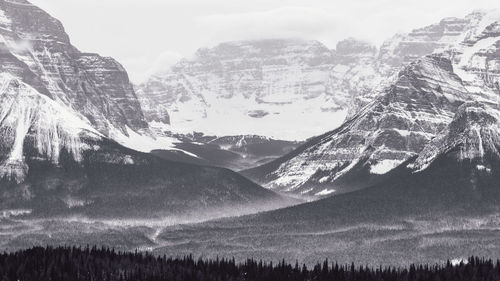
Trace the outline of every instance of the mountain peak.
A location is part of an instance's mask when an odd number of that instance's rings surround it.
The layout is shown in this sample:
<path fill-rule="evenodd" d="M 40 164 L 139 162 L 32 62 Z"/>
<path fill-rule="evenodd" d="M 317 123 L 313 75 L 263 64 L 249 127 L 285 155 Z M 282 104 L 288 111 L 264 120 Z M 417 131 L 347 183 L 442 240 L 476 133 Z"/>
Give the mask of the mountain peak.
<path fill-rule="evenodd" d="M 0 39 L 5 55 L 2 56 L 0 70 L 10 73 L 19 78 L 25 83 L 60 103 L 75 110 L 87 118 L 102 133 L 106 135 L 114 129 L 126 132 L 126 126 L 136 130 L 147 130 L 147 126 L 138 101 L 125 69 L 112 58 L 104 58 L 96 54 L 82 53 L 70 43 L 70 39 L 61 22 L 41 9 L 24 1 L 10 1 L 0 1 Z"/>
<path fill-rule="evenodd" d="M 12 36 L 13 35 L 15 39 L 19 40 L 38 41 L 36 40 L 45 41 L 46 43 L 53 43 L 53 47 L 64 48 L 68 51 L 76 51 L 76 47 L 70 46 L 70 39 L 61 22 L 53 17 L 48 13 L 27 1 L 21 0 L 4 0 L 0 2 L 1 19 L 0 24 L 7 24 L 9 28 L 14 27 Z M 3 32 L 1 33 L 4 37 L 10 35 Z"/>
<path fill-rule="evenodd" d="M 428 56 L 420 59 L 405 67 L 400 73 L 395 83 L 383 91 L 381 95 L 361 110 L 337 129 L 306 142 L 300 149 L 269 164 L 247 171 L 247 175 L 262 183 L 267 182 L 267 187 L 279 190 L 307 195 L 318 194 L 325 189 L 330 190 L 334 188 L 338 193 L 351 191 L 358 188 L 364 187 L 420 152 L 424 146 L 450 122 L 458 106 L 468 98 L 467 92 L 461 83 L 460 78 L 453 73 L 450 60 L 439 56 Z"/>

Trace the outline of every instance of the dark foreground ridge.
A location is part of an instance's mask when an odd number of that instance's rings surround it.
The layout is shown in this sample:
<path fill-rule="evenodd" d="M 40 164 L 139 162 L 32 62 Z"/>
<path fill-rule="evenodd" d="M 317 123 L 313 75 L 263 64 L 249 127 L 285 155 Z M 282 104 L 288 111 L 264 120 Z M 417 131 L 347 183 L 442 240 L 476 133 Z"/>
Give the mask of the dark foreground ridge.
<path fill-rule="evenodd" d="M 252 260 L 248 260 L 244 263 L 236 264 L 234 259 L 195 260 L 191 257 L 178 258 L 156 257 L 149 254 L 139 253 L 116 252 L 106 248 L 46 247 L 48 248 L 37 247 L 29 249 L 0 255 L 0 279 L 5 281 L 26 280 L 32 281 L 39 280 L 63 281 L 80 280 L 104 280 L 108 281 L 119 280 L 149 281 L 160 280 L 194 280 L 215 280 L 219 281 L 246 280 L 272 281 L 333 280 L 352 281 L 377 280 L 405 281 L 418 280 L 463 281 L 500 280 L 500 262 L 473 257 L 457 265 L 453 265 L 449 262 L 445 265 L 412 265 L 408 268 L 395 268 L 391 267 L 369 268 L 361 266 L 349 265 L 340 265 L 326 261 L 311 268 L 297 264 L 293 265 L 284 263 L 275 264 Z"/>

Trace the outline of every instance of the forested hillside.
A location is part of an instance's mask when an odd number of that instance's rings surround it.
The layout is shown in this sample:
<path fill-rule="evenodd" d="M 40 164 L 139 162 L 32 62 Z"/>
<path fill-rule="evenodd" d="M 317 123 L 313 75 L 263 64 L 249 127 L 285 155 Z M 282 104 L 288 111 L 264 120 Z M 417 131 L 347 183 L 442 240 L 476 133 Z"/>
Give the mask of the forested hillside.
<path fill-rule="evenodd" d="M 467 260 L 452 263 L 448 261 L 445 265 L 412 265 L 407 268 L 394 268 L 388 267 L 370 268 L 353 265 L 340 265 L 336 262 L 331 263 L 327 260 L 311 268 L 297 263 L 293 265 L 283 262 L 276 264 L 253 260 L 248 260 L 244 263 L 236 264 L 234 260 L 223 259 L 209 260 L 195 260 L 191 257 L 178 258 L 156 257 L 149 254 L 118 252 L 104 248 L 47 247 L 47 248 L 36 247 L 31 249 L 0 255 L 0 280 L 27 280 L 31 281 L 38 280 L 66 281 L 77 280 L 136 280 L 152 281 L 157 280 L 225 280 L 229 281 L 236 280 L 282 281 L 289 280 L 297 281 L 308 280 L 354 280 L 358 281 L 371 280 L 391 280 L 395 281 L 430 280 L 452 281 L 469 280 L 500 280 L 500 262 L 472 257 Z"/>

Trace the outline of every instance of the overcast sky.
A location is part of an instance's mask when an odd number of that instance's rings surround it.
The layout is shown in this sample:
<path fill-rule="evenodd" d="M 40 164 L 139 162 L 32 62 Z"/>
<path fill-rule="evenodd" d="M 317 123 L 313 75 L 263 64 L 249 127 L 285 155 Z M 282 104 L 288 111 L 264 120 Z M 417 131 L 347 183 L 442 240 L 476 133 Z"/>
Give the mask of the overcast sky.
<path fill-rule="evenodd" d="M 307 0 L 30 0 L 62 21 L 74 45 L 83 51 L 95 52 L 116 58 L 126 67 L 133 81 L 138 82 L 152 73 L 167 67 L 181 57 L 190 56 L 200 47 L 209 47 L 223 41 L 279 37 L 286 38 L 292 37 L 319 40 L 333 49 L 338 41 L 348 37 L 355 37 L 371 41 L 377 45 L 397 32 L 403 32 L 439 21 L 442 17 L 455 16 L 463 16 L 473 10 L 500 7 L 497 0 Z"/>

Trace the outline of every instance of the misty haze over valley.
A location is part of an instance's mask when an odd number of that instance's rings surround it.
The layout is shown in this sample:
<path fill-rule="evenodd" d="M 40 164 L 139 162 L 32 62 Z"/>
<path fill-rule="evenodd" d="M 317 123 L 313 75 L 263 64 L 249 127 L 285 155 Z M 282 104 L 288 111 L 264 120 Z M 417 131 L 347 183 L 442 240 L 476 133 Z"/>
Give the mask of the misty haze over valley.
<path fill-rule="evenodd" d="M 114 252 L 80 247 L 106 247 L 120 251 L 143 253 L 174 258 L 191 256 L 182 260 L 149 260 L 151 267 L 178 262 L 187 270 L 193 258 L 209 259 L 229 268 L 250 259 L 312 266 L 326 259 L 344 264 L 404 267 L 414 264 L 447 265 L 431 274 L 458 266 L 490 264 L 470 256 L 500 259 L 500 7 L 494 2 L 436 1 L 433 13 L 427 7 L 390 1 L 375 6 L 358 0 L 336 8 L 323 1 L 254 2 L 217 0 L 212 3 L 164 3 L 130 0 L 121 3 L 71 0 L 0 0 L 0 237 L 0 247 L 6 254 L 0 258 L 0 273 L 8 269 L 6 253 L 39 256 L 44 246 L 43 255 L 65 255 L 65 251 L 88 257 L 95 255 L 116 257 Z M 85 19 L 69 3 L 84 11 L 95 10 L 95 19 L 86 14 Z M 250 261 L 231 272 L 248 272 Z M 307 280 L 315 271 L 302 270 L 302 280 Z M 200 272 L 209 268 L 200 262 Z M 122 268 L 113 274 L 117 281 Z M 422 275 L 432 270 L 419 268 Z"/>

